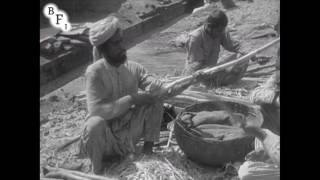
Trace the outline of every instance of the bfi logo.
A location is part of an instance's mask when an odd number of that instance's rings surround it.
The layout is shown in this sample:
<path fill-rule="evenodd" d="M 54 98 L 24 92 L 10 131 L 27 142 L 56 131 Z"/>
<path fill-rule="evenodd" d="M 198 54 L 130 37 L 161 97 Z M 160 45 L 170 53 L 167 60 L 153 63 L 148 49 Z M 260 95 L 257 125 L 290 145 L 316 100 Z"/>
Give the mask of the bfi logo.
<path fill-rule="evenodd" d="M 50 3 L 45 6 L 44 7 L 43 12 L 46 17 L 50 19 L 50 21 L 51 25 L 62 30 L 63 31 L 70 31 L 71 27 L 71 25 L 68 20 L 68 15 L 63 10 L 59 10 L 57 6 L 55 4 L 51 3 Z"/>

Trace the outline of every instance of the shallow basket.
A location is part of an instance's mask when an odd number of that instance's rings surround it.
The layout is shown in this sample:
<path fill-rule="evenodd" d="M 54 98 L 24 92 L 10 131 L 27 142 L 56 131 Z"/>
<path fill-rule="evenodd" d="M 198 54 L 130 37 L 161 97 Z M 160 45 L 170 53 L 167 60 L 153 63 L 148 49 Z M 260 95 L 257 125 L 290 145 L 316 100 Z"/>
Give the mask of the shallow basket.
<path fill-rule="evenodd" d="M 219 101 L 215 101 L 205 102 L 193 105 L 186 107 L 184 111 L 179 114 L 176 119 L 174 127 L 174 131 L 177 143 L 181 149 L 186 155 L 190 159 L 200 163 L 213 166 L 217 166 L 222 165 L 229 162 L 234 162 L 238 161 L 243 160 L 246 154 L 253 150 L 253 142 L 254 138 L 244 135 L 241 137 L 235 137 L 234 139 L 224 140 L 221 141 L 212 139 L 208 140 L 205 140 L 198 136 L 196 136 L 189 132 L 182 122 L 180 118 L 183 112 L 197 112 L 204 111 L 227 110 L 233 112 L 241 113 L 245 115 L 247 121 L 250 121 L 250 123 L 260 127 L 263 121 L 262 113 L 255 107 L 249 103 L 233 101 L 234 100 L 221 100 Z"/>

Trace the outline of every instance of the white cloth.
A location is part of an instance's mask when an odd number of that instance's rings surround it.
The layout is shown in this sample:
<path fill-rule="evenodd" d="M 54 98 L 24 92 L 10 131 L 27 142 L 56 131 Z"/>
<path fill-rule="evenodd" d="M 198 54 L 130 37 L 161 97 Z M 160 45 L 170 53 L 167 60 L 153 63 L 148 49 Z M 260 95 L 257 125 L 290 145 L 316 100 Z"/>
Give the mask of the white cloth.
<path fill-rule="evenodd" d="M 267 103 L 270 104 L 272 103 L 276 95 L 277 85 L 276 86 L 277 80 L 277 76 L 278 75 L 274 74 L 262 85 L 259 87 L 258 87 L 252 91 L 249 98 L 252 103 L 259 104 Z"/>
<path fill-rule="evenodd" d="M 264 143 L 262 143 L 265 150 L 268 154 L 271 159 L 272 159 L 273 163 L 279 166 L 280 166 L 280 136 L 277 135 L 273 133 L 269 130 L 268 129 L 264 129 L 264 133 L 265 131 L 267 134 L 267 136 L 263 142 Z"/>
<path fill-rule="evenodd" d="M 238 171 L 238 177 L 242 180 L 257 180 L 255 179 L 264 180 L 276 180 L 280 179 L 280 137 L 276 135 L 269 130 L 265 129 L 263 129 L 267 136 L 262 144 L 261 140 L 255 139 L 255 149 L 256 150 L 249 154 L 254 155 L 251 153 L 256 153 L 256 156 L 251 156 L 251 158 L 246 157 L 247 161 L 244 162 L 240 167 Z M 263 158 L 263 154 L 259 153 L 259 149 L 264 149 L 264 151 L 268 153 L 268 158 L 266 159 Z"/>
<path fill-rule="evenodd" d="M 116 30 L 120 28 L 119 19 L 113 16 L 110 16 L 106 18 L 98 21 L 92 25 L 89 31 L 89 39 L 91 44 L 96 47 L 102 44 L 106 41 L 113 36 L 116 31 Z"/>
<path fill-rule="evenodd" d="M 266 162 L 259 162 L 247 161 L 242 165 L 240 167 L 238 173 L 239 178 L 242 180 L 276 180 L 280 179 L 280 168 L 274 164 L 264 163 Z"/>

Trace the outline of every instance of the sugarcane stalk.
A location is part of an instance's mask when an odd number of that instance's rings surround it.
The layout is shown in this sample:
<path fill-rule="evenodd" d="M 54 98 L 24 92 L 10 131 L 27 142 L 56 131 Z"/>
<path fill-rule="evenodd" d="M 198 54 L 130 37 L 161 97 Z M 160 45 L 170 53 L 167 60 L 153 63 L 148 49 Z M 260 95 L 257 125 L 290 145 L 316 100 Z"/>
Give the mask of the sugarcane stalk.
<path fill-rule="evenodd" d="M 91 179 L 81 177 L 76 175 L 74 175 L 70 173 L 63 171 L 58 171 L 56 172 L 50 172 L 44 177 L 49 178 L 57 178 L 67 180 L 89 180 Z"/>
<path fill-rule="evenodd" d="M 229 67 L 239 63 L 247 61 L 252 57 L 264 50 L 279 42 L 280 42 L 280 38 L 278 38 L 274 40 L 259 48 L 233 61 L 231 61 L 227 63 L 217 66 L 214 67 L 209 69 L 204 70 L 203 72 L 206 73 L 210 74 L 215 73 Z"/>
<path fill-rule="evenodd" d="M 53 178 L 46 178 L 40 177 L 40 180 L 64 180 L 60 178 L 61 179 Z"/>
<path fill-rule="evenodd" d="M 87 174 L 82 172 L 70 170 L 60 168 L 56 168 L 47 166 L 48 167 L 44 167 L 48 173 L 47 172 L 46 177 L 50 177 L 52 178 L 59 177 L 57 178 L 66 177 L 70 179 L 76 178 L 76 180 L 86 179 L 91 180 L 111 180 L 112 178 L 90 174 Z"/>
<path fill-rule="evenodd" d="M 75 175 L 85 178 L 87 178 L 91 180 L 112 180 L 112 179 L 107 177 L 95 175 L 93 174 L 88 174 L 76 171 L 72 171 L 68 170 L 70 172 Z"/>
<path fill-rule="evenodd" d="M 81 135 L 76 135 L 78 136 L 73 137 L 70 139 L 66 140 L 66 142 L 65 142 L 61 145 L 57 147 L 56 152 L 60 152 L 75 142 L 79 141 L 81 137 Z"/>
<path fill-rule="evenodd" d="M 166 157 L 164 158 L 168 165 L 177 177 L 179 179 L 183 180 L 184 178 L 182 176 L 175 168 L 167 158 Z"/>

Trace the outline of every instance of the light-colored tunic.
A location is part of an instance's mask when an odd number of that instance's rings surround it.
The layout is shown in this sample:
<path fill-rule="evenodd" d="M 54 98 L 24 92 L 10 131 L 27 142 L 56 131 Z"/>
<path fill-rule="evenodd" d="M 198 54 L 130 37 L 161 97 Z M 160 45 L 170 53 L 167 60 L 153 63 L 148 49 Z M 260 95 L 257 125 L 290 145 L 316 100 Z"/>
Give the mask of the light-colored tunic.
<path fill-rule="evenodd" d="M 242 180 L 279 180 L 280 178 L 280 168 L 274 164 L 262 162 L 247 161 L 242 165 L 240 166 L 238 174 L 239 174 L 239 178 Z"/>
<path fill-rule="evenodd" d="M 143 90 L 155 80 L 141 65 L 129 61 L 117 68 L 112 66 L 103 59 L 100 59 L 88 67 L 86 73 L 86 86 L 88 113 L 87 121 L 86 121 L 81 138 L 80 147 L 80 155 L 85 156 L 90 158 L 97 172 L 101 167 L 101 161 L 104 156 L 118 155 L 123 156 L 129 153 L 135 152 L 135 145 L 142 136 L 145 141 L 157 141 L 159 137 L 163 111 L 161 102 L 155 104 L 151 106 L 134 107 L 120 117 L 117 117 L 111 121 L 107 116 L 102 117 L 101 113 L 95 110 L 98 104 L 102 101 L 106 103 L 113 102 L 124 96 L 135 93 L 137 93 L 139 88 L 143 89 Z"/>
<path fill-rule="evenodd" d="M 88 109 L 90 116 L 93 111 L 93 107 L 98 103 L 103 100 L 106 102 L 111 102 L 116 100 L 126 95 L 136 93 L 138 92 L 138 88 L 145 89 L 154 79 L 142 66 L 137 63 L 129 61 L 122 65 L 117 68 L 111 65 L 106 61 L 104 59 L 100 59 L 88 67 L 86 73 L 86 88 Z"/>
<path fill-rule="evenodd" d="M 219 57 L 220 49 L 220 44 L 227 50 L 231 52 L 236 52 L 240 49 L 240 45 L 238 41 L 232 40 L 227 29 L 220 37 L 212 38 L 209 34 L 205 33 L 204 26 L 201 26 L 188 34 L 187 43 L 186 41 L 187 58 L 184 71 L 184 74 L 191 74 L 197 70 L 208 67 L 216 66 Z"/>

